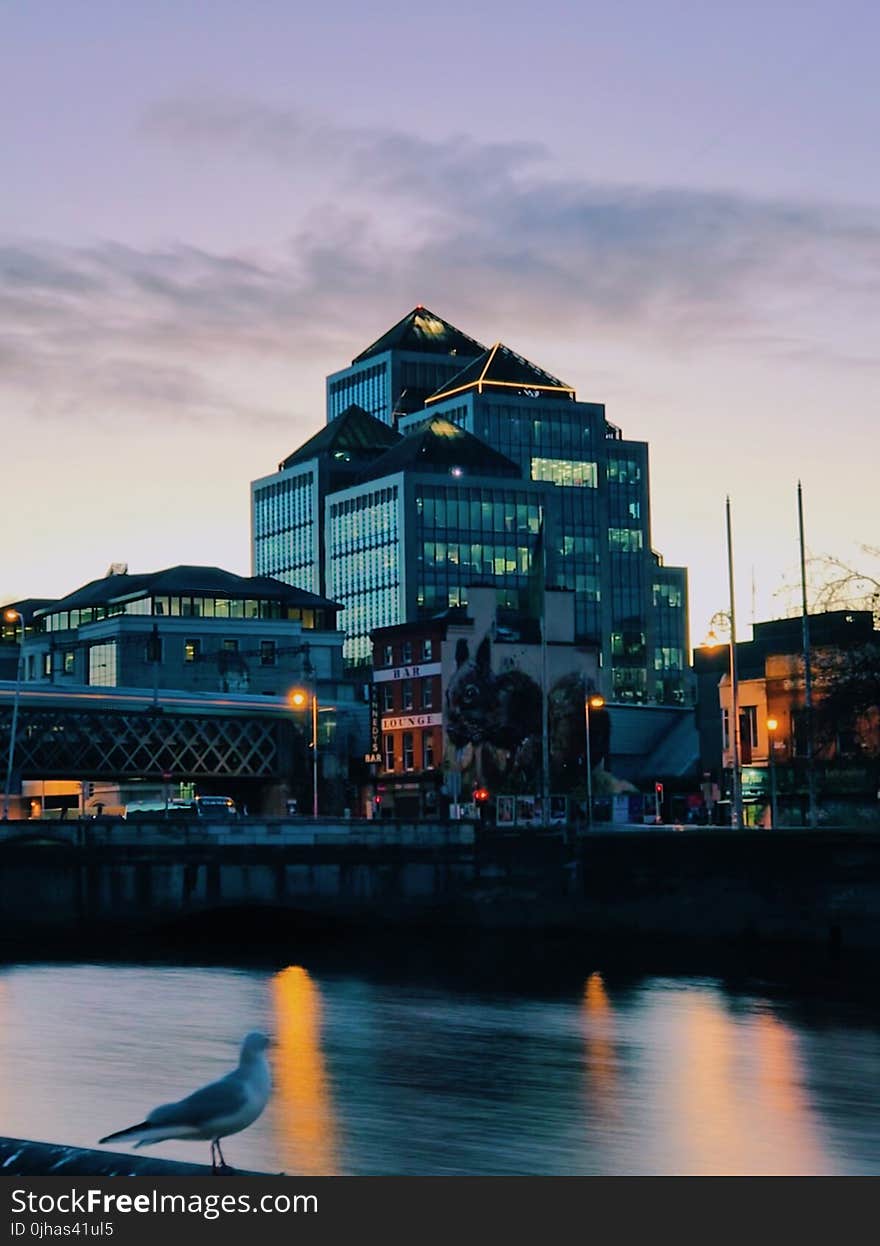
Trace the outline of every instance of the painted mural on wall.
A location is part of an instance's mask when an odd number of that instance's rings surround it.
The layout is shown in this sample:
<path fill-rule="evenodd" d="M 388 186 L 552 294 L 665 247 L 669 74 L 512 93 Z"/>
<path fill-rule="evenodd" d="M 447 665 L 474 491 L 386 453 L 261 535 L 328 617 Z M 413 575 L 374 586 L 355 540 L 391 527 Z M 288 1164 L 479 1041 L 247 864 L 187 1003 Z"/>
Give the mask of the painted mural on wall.
<path fill-rule="evenodd" d="M 540 684 L 527 673 L 515 667 L 493 671 L 491 639 L 486 636 L 471 655 L 468 640 L 458 640 L 455 653 L 455 670 L 446 689 L 447 767 L 462 777 L 462 791 L 471 785 L 487 785 L 495 792 L 535 792 L 540 785 L 542 762 L 542 696 Z M 580 671 L 572 671 L 550 684 L 548 705 L 551 779 L 554 791 L 571 792 L 584 782 L 585 723 L 584 718 L 584 683 Z M 594 768 L 607 763 L 610 743 L 610 718 L 605 710 L 591 713 L 591 759 Z"/>

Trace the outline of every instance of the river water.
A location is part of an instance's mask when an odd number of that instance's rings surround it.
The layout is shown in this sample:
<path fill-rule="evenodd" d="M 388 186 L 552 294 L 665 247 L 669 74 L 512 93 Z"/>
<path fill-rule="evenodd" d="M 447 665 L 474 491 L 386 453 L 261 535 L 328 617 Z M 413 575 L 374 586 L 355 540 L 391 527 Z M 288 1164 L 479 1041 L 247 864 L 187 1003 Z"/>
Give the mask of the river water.
<path fill-rule="evenodd" d="M 224 1145 L 228 1162 L 239 1167 L 294 1174 L 880 1174 L 880 1016 L 870 1003 L 837 991 L 786 992 L 749 982 L 734 987 L 712 976 L 617 973 L 597 967 L 571 968 L 544 985 L 540 974 L 473 972 L 368 971 L 356 956 L 350 966 L 275 954 L 271 963 L 244 966 L 116 963 L 14 964 L 0 968 L 0 1134 L 90 1146 L 104 1134 L 138 1121 L 155 1105 L 181 1096 L 229 1069 L 245 1031 L 261 1027 L 273 1036 L 274 1095 L 262 1119 Z M 169 1142 L 152 1149 L 155 1156 L 208 1163 L 209 1144 Z"/>

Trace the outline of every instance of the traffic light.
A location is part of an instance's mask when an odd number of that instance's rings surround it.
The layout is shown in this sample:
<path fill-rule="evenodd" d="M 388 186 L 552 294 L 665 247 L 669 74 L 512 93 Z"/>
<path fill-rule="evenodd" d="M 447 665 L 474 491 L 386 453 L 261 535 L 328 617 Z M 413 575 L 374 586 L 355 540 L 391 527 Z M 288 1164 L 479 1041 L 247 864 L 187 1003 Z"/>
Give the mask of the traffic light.
<path fill-rule="evenodd" d="M 382 801 L 382 797 L 380 794 L 376 794 L 373 798 L 375 805 L 380 805 Z"/>
<path fill-rule="evenodd" d="M 663 783 L 659 782 L 655 782 L 655 793 L 658 799 L 662 800 L 664 791 Z"/>
<path fill-rule="evenodd" d="M 482 804 L 488 801 L 490 797 L 489 791 L 484 787 L 479 787 L 474 789 L 473 796 L 475 803 Z"/>

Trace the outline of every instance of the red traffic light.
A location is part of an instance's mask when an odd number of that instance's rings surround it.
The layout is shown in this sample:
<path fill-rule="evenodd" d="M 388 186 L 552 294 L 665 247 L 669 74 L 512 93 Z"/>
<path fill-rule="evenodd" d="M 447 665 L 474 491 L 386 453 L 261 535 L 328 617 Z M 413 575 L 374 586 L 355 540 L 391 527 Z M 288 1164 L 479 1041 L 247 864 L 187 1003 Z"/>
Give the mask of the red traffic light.
<path fill-rule="evenodd" d="M 657 795 L 662 797 L 663 793 L 663 784 L 660 782 L 655 782 L 655 792 Z"/>
<path fill-rule="evenodd" d="M 474 790 L 473 795 L 474 801 L 478 803 L 483 803 L 489 800 L 490 794 L 487 788 L 479 787 Z"/>
<path fill-rule="evenodd" d="M 376 794 L 373 799 L 375 804 L 381 804 L 382 800 L 382 799 L 381 795 Z"/>

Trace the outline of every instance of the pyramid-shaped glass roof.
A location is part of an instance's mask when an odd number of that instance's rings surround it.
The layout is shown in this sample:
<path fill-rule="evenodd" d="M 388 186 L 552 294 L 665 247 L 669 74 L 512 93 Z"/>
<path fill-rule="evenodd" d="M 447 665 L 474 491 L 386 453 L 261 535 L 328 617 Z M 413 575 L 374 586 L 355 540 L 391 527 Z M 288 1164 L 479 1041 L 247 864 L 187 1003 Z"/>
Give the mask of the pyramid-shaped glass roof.
<path fill-rule="evenodd" d="M 408 469 L 429 473 L 447 474 L 454 477 L 466 475 L 493 476 L 521 478 L 519 466 L 482 440 L 442 416 L 438 415 L 425 420 L 370 465 L 360 476 L 359 480 L 370 480 Z"/>
<path fill-rule="evenodd" d="M 426 403 L 433 403 L 470 389 L 480 393 L 486 390 L 504 391 L 521 396 L 574 400 L 575 392 L 573 388 L 513 351 L 499 342 L 470 363 L 427 399 Z"/>
<path fill-rule="evenodd" d="M 279 464 L 279 470 L 323 456 L 329 456 L 333 461 L 342 463 L 363 461 L 383 452 L 400 440 L 400 434 L 356 404 L 352 404 L 334 420 L 329 423 Z"/>
<path fill-rule="evenodd" d="M 463 360 L 475 358 L 486 350 L 484 346 L 421 305 L 415 308 L 371 345 L 352 360 L 353 364 L 392 350 L 397 350 L 440 355 L 460 356 Z"/>

